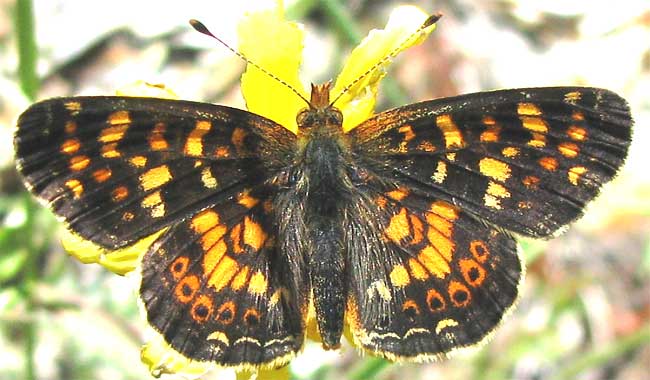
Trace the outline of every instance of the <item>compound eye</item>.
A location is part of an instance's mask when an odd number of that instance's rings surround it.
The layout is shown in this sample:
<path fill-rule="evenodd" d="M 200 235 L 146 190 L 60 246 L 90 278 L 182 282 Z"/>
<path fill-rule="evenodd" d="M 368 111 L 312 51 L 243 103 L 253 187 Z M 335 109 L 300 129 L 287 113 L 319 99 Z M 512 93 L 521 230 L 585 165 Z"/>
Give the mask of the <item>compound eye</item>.
<path fill-rule="evenodd" d="M 308 123 L 310 116 L 310 108 L 306 108 L 302 110 L 297 114 L 296 119 L 297 124 L 299 127 L 303 127 L 306 123 Z"/>
<path fill-rule="evenodd" d="M 343 120 L 343 116 L 342 112 L 339 109 L 333 108 L 331 114 L 333 119 L 333 123 L 338 125 L 342 124 Z"/>

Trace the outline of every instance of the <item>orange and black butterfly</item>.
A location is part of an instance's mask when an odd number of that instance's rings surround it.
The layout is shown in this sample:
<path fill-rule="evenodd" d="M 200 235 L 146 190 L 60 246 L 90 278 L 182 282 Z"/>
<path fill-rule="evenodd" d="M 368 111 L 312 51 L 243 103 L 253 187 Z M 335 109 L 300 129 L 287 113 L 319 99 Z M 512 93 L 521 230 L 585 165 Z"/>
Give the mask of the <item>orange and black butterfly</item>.
<path fill-rule="evenodd" d="M 493 331 L 516 300 L 523 270 L 514 234 L 544 239 L 578 218 L 588 203 L 622 166 L 630 144 L 632 120 L 626 100 L 605 89 L 576 87 L 530 88 L 477 93 L 422 102 L 379 113 L 347 133 L 342 130 L 342 114 L 330 101 L 329 84 L 313 86 L 309 106 L 297 115 L 297 135 L 267 118 L 239 109 L 187 101 L 126 97 L 77 97 L 52 99 L 34 104 L 20 116 L 14 140 L 18 168 L 31 192 L 49 205 L 74 233 L 110 251 L 125 247 L 164 229 L 143 257 L 140 293 L 150 323 L 176 351 L 188 358 L 230 366 L 278 366 L 287 363 L 303 346 L 308 310 L 312 302 L 324 348 L 337 348 L 346 322 L 357 344 L 371 353 L 393 360 L 428 360 L 481 341 Z"/>

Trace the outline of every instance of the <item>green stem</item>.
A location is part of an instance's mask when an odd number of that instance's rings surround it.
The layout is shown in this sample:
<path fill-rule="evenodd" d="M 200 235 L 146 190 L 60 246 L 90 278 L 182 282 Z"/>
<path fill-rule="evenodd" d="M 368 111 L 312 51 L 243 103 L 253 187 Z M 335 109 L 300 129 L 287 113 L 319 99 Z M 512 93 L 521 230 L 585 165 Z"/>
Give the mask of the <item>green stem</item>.
<path fill-rule="evenodd" d="M 377 375 L 383 371 L 390 364 L 387 360 L 380 358 L 370 357 L 365 360 L 357 367 L 350 371 L 349 375 L 349 379 L 354 380 L 360 380 L 375 379 Z"/>
<path fill-rule="evenodd" d="M 588 352 L 572 361 L 568 366 L 562 368 L 552 379 L 556 380 L 575 379 L 582 372 L 586 369 L 602 365 L 615 359 L 645 344 L 650 344 L 650 325 L 647 324 L 636 332 L 611 343 L 599 349 Z"/>
<path fill-rule="evenodd" d="M 300 0 L 287 7 L 285 10 L 285 19 L 290 20 L 300 20 L 307 16 L 317 5 L 317 0 Z"/>
<path fill-rule="evenodd" d="M 26 310 L 29 317 L 24 323 L 25 355 L 25 380 L 37 380 L 35 357 L 37 329 L 36 320 L 32 317 L 36 309 L 34 297 L 34 285 L 37 279 L 38 255 L 40 251 L 39 247 L 36 247 L 30 236 L 25 239 L 29 254 L 28 255 L 24 266 L 22 283 L 20 289 L 24 297 Z M 26 218 L 24 228 L 25 231 L 34 231 L 34 218 L 36 210 L 30 196 L 25 192 L 23 201 L 25 205 Z"/>
<path fill-rule="evenodd" d="M 32 0 L 17 0 L 16 5 L 15 24 L 15 28 L 17 39 L 17 47 L 19 59 L 18 73 L 22 90 L 30 100 L 34 100 L 38 91 L 39 83 L 36 70 L 37 54 L 33 9 Z"/>

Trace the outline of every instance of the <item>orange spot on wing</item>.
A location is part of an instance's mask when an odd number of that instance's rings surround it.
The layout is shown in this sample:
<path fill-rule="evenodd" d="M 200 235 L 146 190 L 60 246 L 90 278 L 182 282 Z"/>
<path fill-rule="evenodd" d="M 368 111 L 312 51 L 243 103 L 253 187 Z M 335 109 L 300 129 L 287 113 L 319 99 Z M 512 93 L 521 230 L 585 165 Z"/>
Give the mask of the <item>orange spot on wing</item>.
<path fill-rule="evenodd" d="M 189 258 L 186 256 L 180 256 L 175 259 L 169 266 L 169 270 L 173 277 L 177 281 L 185 275 L 188 269 L 189 263 Z"/>
<path fill-rule="evenodd" d="M 442 217 L 437 214 L 428 212 L 426 216 L 427 223 L 438 231 L 446 237 L 449 238 L 451 237 L 453 230 L 453 222 L 447 219 Z"/>
<path fill-rule="evenodd" d="M 409 312 L 415 315 L 421 314 L 420 313 L 419 307 L 415 301 L 411 299 L 407 299 L 402 305 L 402 311 L 405 312 Z"/>
<path fill-rule="evenodd" d="M 191 301 L 194 297 L 200 285 L 200 282 L 197 276 L 193 275 L 182 278 L 177 284 L 175 288 L 174 293 L 177 299 L 182 303 L 187 303 Z"/>
<path fill-rule="evenodd" d="M 216 265 L 216 266 L 212 272 L 208 281 L 208 285 L 213 286 L 217 292 L 218 291 L 224 288 L 238 271 L 239 267 L 238 263 L 230 257 L 224 255 L 220 261 Z"/>
<path fill-rule="evenodd" d="M 108 117 L 108 123 L 112 125 L 120 125 L 129 124 L 131 123 L 131 119 L 128 111 L 122 110 L 111 113 Z"/>
<path fill-rule="evenodd" d="M 243 248 L 241 244 L 242 235 L 241 237 L 241 235 L 242 225 L 243 224 L 239 223 L 232 227 L 232 228 L 230 232 L 230 238 L 232 242 L 233 248 L 233 253 L 243 253 Z"/>
<path fill-rule="evenodd" d="M 431 204 L 430 209 L 431 212 L 444 218 L 447 220 L 452 221 L 457 219 L 459 215 L 459 209 L 455 206 L 451 205 L 451 204 L 444 201 L 436 201 Z"/>
<path fill-rule="evenodd" d="M 77 129 L 77 125 L 76 122 L 72 121 L 67 121 L 65 124 L 64 128 L 64 132 L 67 134 L 71 134 L 75 133 Z"/>
<path fill-rule="evenodd" d="M 112 171 L 111 170 L 107 168 L 102 168 L 104 169 L 99 169 L 93 172 L 92 175 L 94 179 L 97 183 L 102 183 L 109 179 L 112 175 Z"/>
<path fill-rule="evenodd" d="M 471 259 L 463 259 L 459 261 L 459 264 L 464 280 L 472 286 L 477 287 L 481 285 L 484 281 L 486 277 L 486 271 L 475 261 Z"/>
<path fill-rule="evenodd" d="M 73 156 L 70 160 L 69 169 L 72 171 L 80 171 L 86 168 L 90 163 L 90 158 L 84 155 L 79 155 L 77 156 Z"/>
<path fill-rule="evenodd" d="M 231 288 L 234 290 L 239 290 L 246 284 L 248 280 L 249 268 L 250 267 L 246 266 L 242 268 L 241 269 L 234 278 L 231 284 Z"/>
<path fill-rule="evenodd" d="M 409 192 L 409 190 L 405 188 L 402 187 L 386 193 L 385 194 L 386 196 L 394 200 L 399 201 L 403 199 L 408 196 Z"/>
<path fill-rule="evenodd" d="M 441 131 L 442 131 L 445 142 L 446 148 L 461 147 L 463 146 L 463 137 L 461 133 L 449 114 L 444 114 L 436 116 L 436 124 Z"/>
<path fill-rule="evenodd" d="M 437 149 L 436 148 L 431 142 L 427 141 L 422 141 L 422 142 L 418 144 L 417 149 L 421 151 L 428 152 L 433 152 Z"/>
<path fill-rule="evenodd" d="M 558 151 L 564 156 L 568 158 L 575 158 L 579 153 L 580 149 L 575 143 L 569 142 L 563 142 L 558 145 Z"/>
<path fill-rule="evenodd" d="M 518 113 L 524 127 L 525 128 L 531 131 L 544 134 L 548 132 L 548 126 L 544 120 L 540 117 L 542 114 L 541 110 L 534 104 L 530 103 L 518 103 Z"/>
<path fill-rule="evenodd" d="M 81 144 L 79 140 L 75 138 L 71 138 L 66 140 L 62 143 L 60 148 L 60 152 L 64 154 L 73 154 L 77 152 L 80 148 Z"/>
<path fill-rule="evenodd" d="M 426 280 L 431 275 L 427 271 L 416 259 L 412 258 L 408 261 L 410 271 L 412 276 L 417 279 L 420 280 Z"/>
<path fill-rule="evenodd" d="M 433 289 L 428 289 L 426 299 L 428 308 L 433 312 L 437 312 L 446 309 L 446 304 L 445 300 L 440 293 Z"/>
<path fill-rule="evenodd" d="M 517 111 L 519 115 L 526 116 L 540 116 L 542 113 L 540 109 L 535 104 L 531 103 L 519 103 L 518 105 L 518 109 Z"/>
<path fill-rule="evenodd" d="M 407 210 L 402 207 L 398 215 L 393 215 L 389 223 L 384 232 L 388 238 L 399 244 L 401 240 L 409 236 L 409 225 L 407 215 Z"/>
<path fill-rule="evenodd" d="M 190 226 L 197 234 L 202 234 L 208 231 L 216 226 L 219 222 L 219 217 L 218 213 L 211 209 L 207 209 L 195 215 L 191 220 Z"/>
<path fill-rule="evenodd" d="M 528 188 L 533 188 L 537 187 L 540 181 L 541 180 L 537 177 L 533 176 L 527 176 L 523 178 L 522 183 Z"/>
<path fill-rule="evenodd" d="M 489 250 L 487 246 L 483 241 L 479 240 L 475 240 L 470 243 L 470 251 L 475 259 L 480 263 L 485 263 L 489 255 Z"/>
<path fill-rule="evenodd" d="M 166 129 L 166 125 L 161 122 L 157 122 L 152 131 L 148 136 L 148 140 L 151 150 L 156 151 L 167 150 L 169 146 L 167 142 L 164 137 L 164 134 Z"/>
<path fill-rule="evenodd" d="M 165 205 L 162 200 L 160 190 L 157 191 L 146 196 L 142 201 L 142 207 L 150 209 L 150 213 L 152 217 L 157 218 L 161 217 L 165 215 Z"/>
<path fill-rule="evenodd" d="M 128 197 L 129 193 L 128 188 L 124 186 L 119 186 L 112 191 L 111 196 L 113 200 L 114 201 L 118 202 L 123 200 Z"/>
<path fill-rule="evenodd" d="M 248 133 L 243 129 L 238 127 L 233 130 L 231 137 L 231 141 L 236 150 L 239 154 L 241 154 L 244 148 L 244 140 Z"/>
<path fill-rule="evenodd" d="M 484 116 L 482 119 L 482 123 L 489 126 L 493 126 L 496 125 L 496 120 L 491 116 Z"/>
<path fill-rule="evenodd" d="M 111 126 L 104 128 L 100 133 L 98 140 L 104 144 L 115 143 L 123 139 L 124 135 L 129 127 L 130 120 L 127 111 L 119 111 L 110 115 L 108 121 Z"/>
<path fill-rule="evenodd" d="M 79 114 L 82 108 L 81 103 L 76 101 L 70 101 L 64 103 L 64 107 L 69 111 L 72 116 L 75 116 Z"/>
<path fill-rule="evenodd" d="M 582 141 L 586 140 L 588 134 L 586 129 L 578 126 L 572 125 L 567 130 L 567 134 L 572 140 L 577 141 Z"/>
<path fill-rule="evenodd" d="M 574 111 L 572 114 L 572 119 L 576 121 L 583 121 L 585 118 L 583 113 L 579 111 Z"/>
<path fill-rule="evenodd" d="M 167 165 L 162 165 L 151 169 L 141 174 L 139 178 L 141 186 L 144 191 L 148 191 L 152 189 L 157 188 L 167 183 L 172 179 L 172 175 Z"/>
<path fill-rule="evenodd" d="M 226 158 L 231 156 L 230 148 L 226 146 L 220 146 L 215 149 L 214 156 L 218 158 Z"/>
<path fill-rule="evenodd" d="M 419 244 L 424 238 L 423 234 L 424 230 L 423 223 L 416 215 L 412 214 L 409 217 L 412 227 L 412 232 L 410 244 L 412 245 Z"/>
<path fill-rule="evenodd" d="M 231 301 L 227 301 L 222 304 L 217 310 L 216 319 L 220 322 L 224 324 L 228 324 L 232 323 L 235 317 L 236 311 L 236 307 L 235 303 Z"/>
<path fill-rule="evenodd" d="M 203 153 L 203 136 L 209 132 L 212 127 L 212 122 L 205 120 L 199 120 L 196 124 L 194 129 L 188 135 L 184 149 L 185 154 L 192 156 L 201 156 Z"/>
<path fill-rule="evenodd" d="M 132 165 L 139 168 L 146 166 L 147 160 L 148 159 L 144 156 L 135 156 L 131 158 L 130 157 L 129 161 L 131 164 Z"/>
<path fill-rule="evenodd" d="M 121 154 L 117 149 L 117 143 L 109 143 L 111 144 L 106 144 L 101 147 L 100 153 L 102 157 L 107 158 L 117 158 L 121 156 Z"/>
<path fill-rule="evenodd" d="M 250 196 L 249 191 L 245 191 L 241 193 L 238 196 L 237 202 L 241 205 L 249 209 L 250 209 L 259 203 L 259 199 Z"/>
<path fill-rule="evenodd" d="M 257 325 L 260 321 L 261 317 L 260 313 L 256 309 L 250 308 L 245 311 L 243 318 L 244 321 L 247 325 L 252 327 Z"/>
<path fill-rule="evenodd" d="M 221 260 L 227 252 L 227 243 L 222 239 L 218 240 L 208 248 L 203 257 L 203 265 L 204 273 L 208 274 L 212 273 L 216 266 Z M 202 242 L 203 246 L 204 247 L 208 246 L 206 242 Z M 214 229 L 217 230 L 217 228 Z"/>
<path fill-rule="evenodd" d="M 249 283 L 248 292 L 259 295 L 265 294 L 268 286 L 266 277 L 260 270 L 251 276 Z"/>
<path fill-rule="evenodd" d="M 448 274 L 450 273 L 450 268 L 448 260 L 446 260 L 438 250 L 431 246 L 427 246 L 421 250 L 417 258 L 417 259 L 426 269 L 430 273 L 440 278 L 444 278 Z"/>
<path fill-rule="evenodd" d="M 191 314 L 192 319 L 200 323 L 206 322 L 210 317 L 213 311 L 213 305 L 212 301 L 208 296 L 204 295 L 199 295 L 192 305 L 190 314 Z"/>
<path fill-rule="evenodd" d="M 76 199 L 80 198 L 83 193 L 84 189 L 84 188 L 82 184 L 79 180 L 74 179 L 70 179 L 65 182 L 65 186 L 70 190 L 73 192 L 73 197 Z"/>
<path fill-rule="evenodd" d="M 408 285 L 410 282 L 410 277 L 406 269 L 403 265 L 396 265 L 392 270 L 389 276 L 392 285 L 398 287 L 402 287 Z"/>
<path fill-rule="evenodd" d="M 499 140 L 499 135 L 501 131 L 502 128 L 500 126 L 493 124 L 488 124 L 488 125 L 485 131 L 481 133 L 480 137 L 480 141 L 483 142 L 498 142 Z M 494 122 L 493 118 L 491 122 Z"/>
<path fill-rule="evenodd" d="M 548 156 L 550 157 L 544 157 L 538 160 L 539 165 L 543 168 L 548 171 L 555 171 L 558 167 L 558 162 L 556 158 Z"/>
<path fill-rule="evenodd" d="M 576 186 L 578 185 L 578 181 L 584 173 L 588 172 L 586 168 L 582 166 L 577 166 L 569 169 L 568 174 L 568 178 L 571 183 Z"/>
<path fill-rule="evenodd" d="M 546 137 L 544 134 L 538 133 L 532 133 L 532 139 L 528 141 L 527 145 L 536 148 L 542 148 L 546 146 Z"/>
<path fill-rule="evenodd" d="M 267 237 L 267 235 L 264 231 L 262 227 L 259 223 L 255 222 L 248 216 L 244 220 L 244 228 L 243 237 L 244 243 L 251 247 L 256 251 L 259 251 L 262 247 Z"/>
<path fill-rule="evenodd" d="M 489 177 L 497 180 L 503 182 L 509 178 L 511 174 L 511 170 L 509 165 L 501 161 L 488 157 L 479 160 L 479 169 L 481 173 Z"/>
<path fill-rule="evenodd" d="M 456 307 L 464 307 L 468 305 L 471 301 L 471 294 L 469 290 L 466 286 L 461 283 L 457 281 L 451 281 L 448 287 L 449 296 Z"/>
<path fill-rule="evenodd" d="M 454 250 L 455 249 L 455 245 L 452 240 L 444 235 L 434 227 L 429 227 L 427 232 L 427 236 L 430 242 L 432 247 L 443 257 L 446 262 L 450 261 Z"/>
<path fill-rule="evenodd" d="M 502 155 L 509 158 L 513 158 L 517 157 L 520 152 L 520 151 L 518 148 L 514 147 L 506 147 L 502 149 Z"/>

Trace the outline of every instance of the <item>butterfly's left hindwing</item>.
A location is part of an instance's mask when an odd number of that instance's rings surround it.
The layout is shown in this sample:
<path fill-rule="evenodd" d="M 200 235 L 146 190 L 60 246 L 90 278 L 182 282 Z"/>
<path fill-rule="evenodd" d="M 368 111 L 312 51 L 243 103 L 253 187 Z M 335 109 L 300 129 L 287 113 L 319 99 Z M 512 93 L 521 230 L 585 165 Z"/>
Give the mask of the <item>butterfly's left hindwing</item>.
<path fill-rule="evenodd" d="M 290 150 L 294 135 L 274 122 L 242 110 L 202 103 L 148 98 L 120 97 L 77 97 L 53 99 L 34 104 L 20 116 L 14 141 L 18 168 L 31 191 L 65 221 L 70 229 L 82 237 L 108 249 L 114 249 L 129 245 L 169 225 L 269 177 Z"/>

